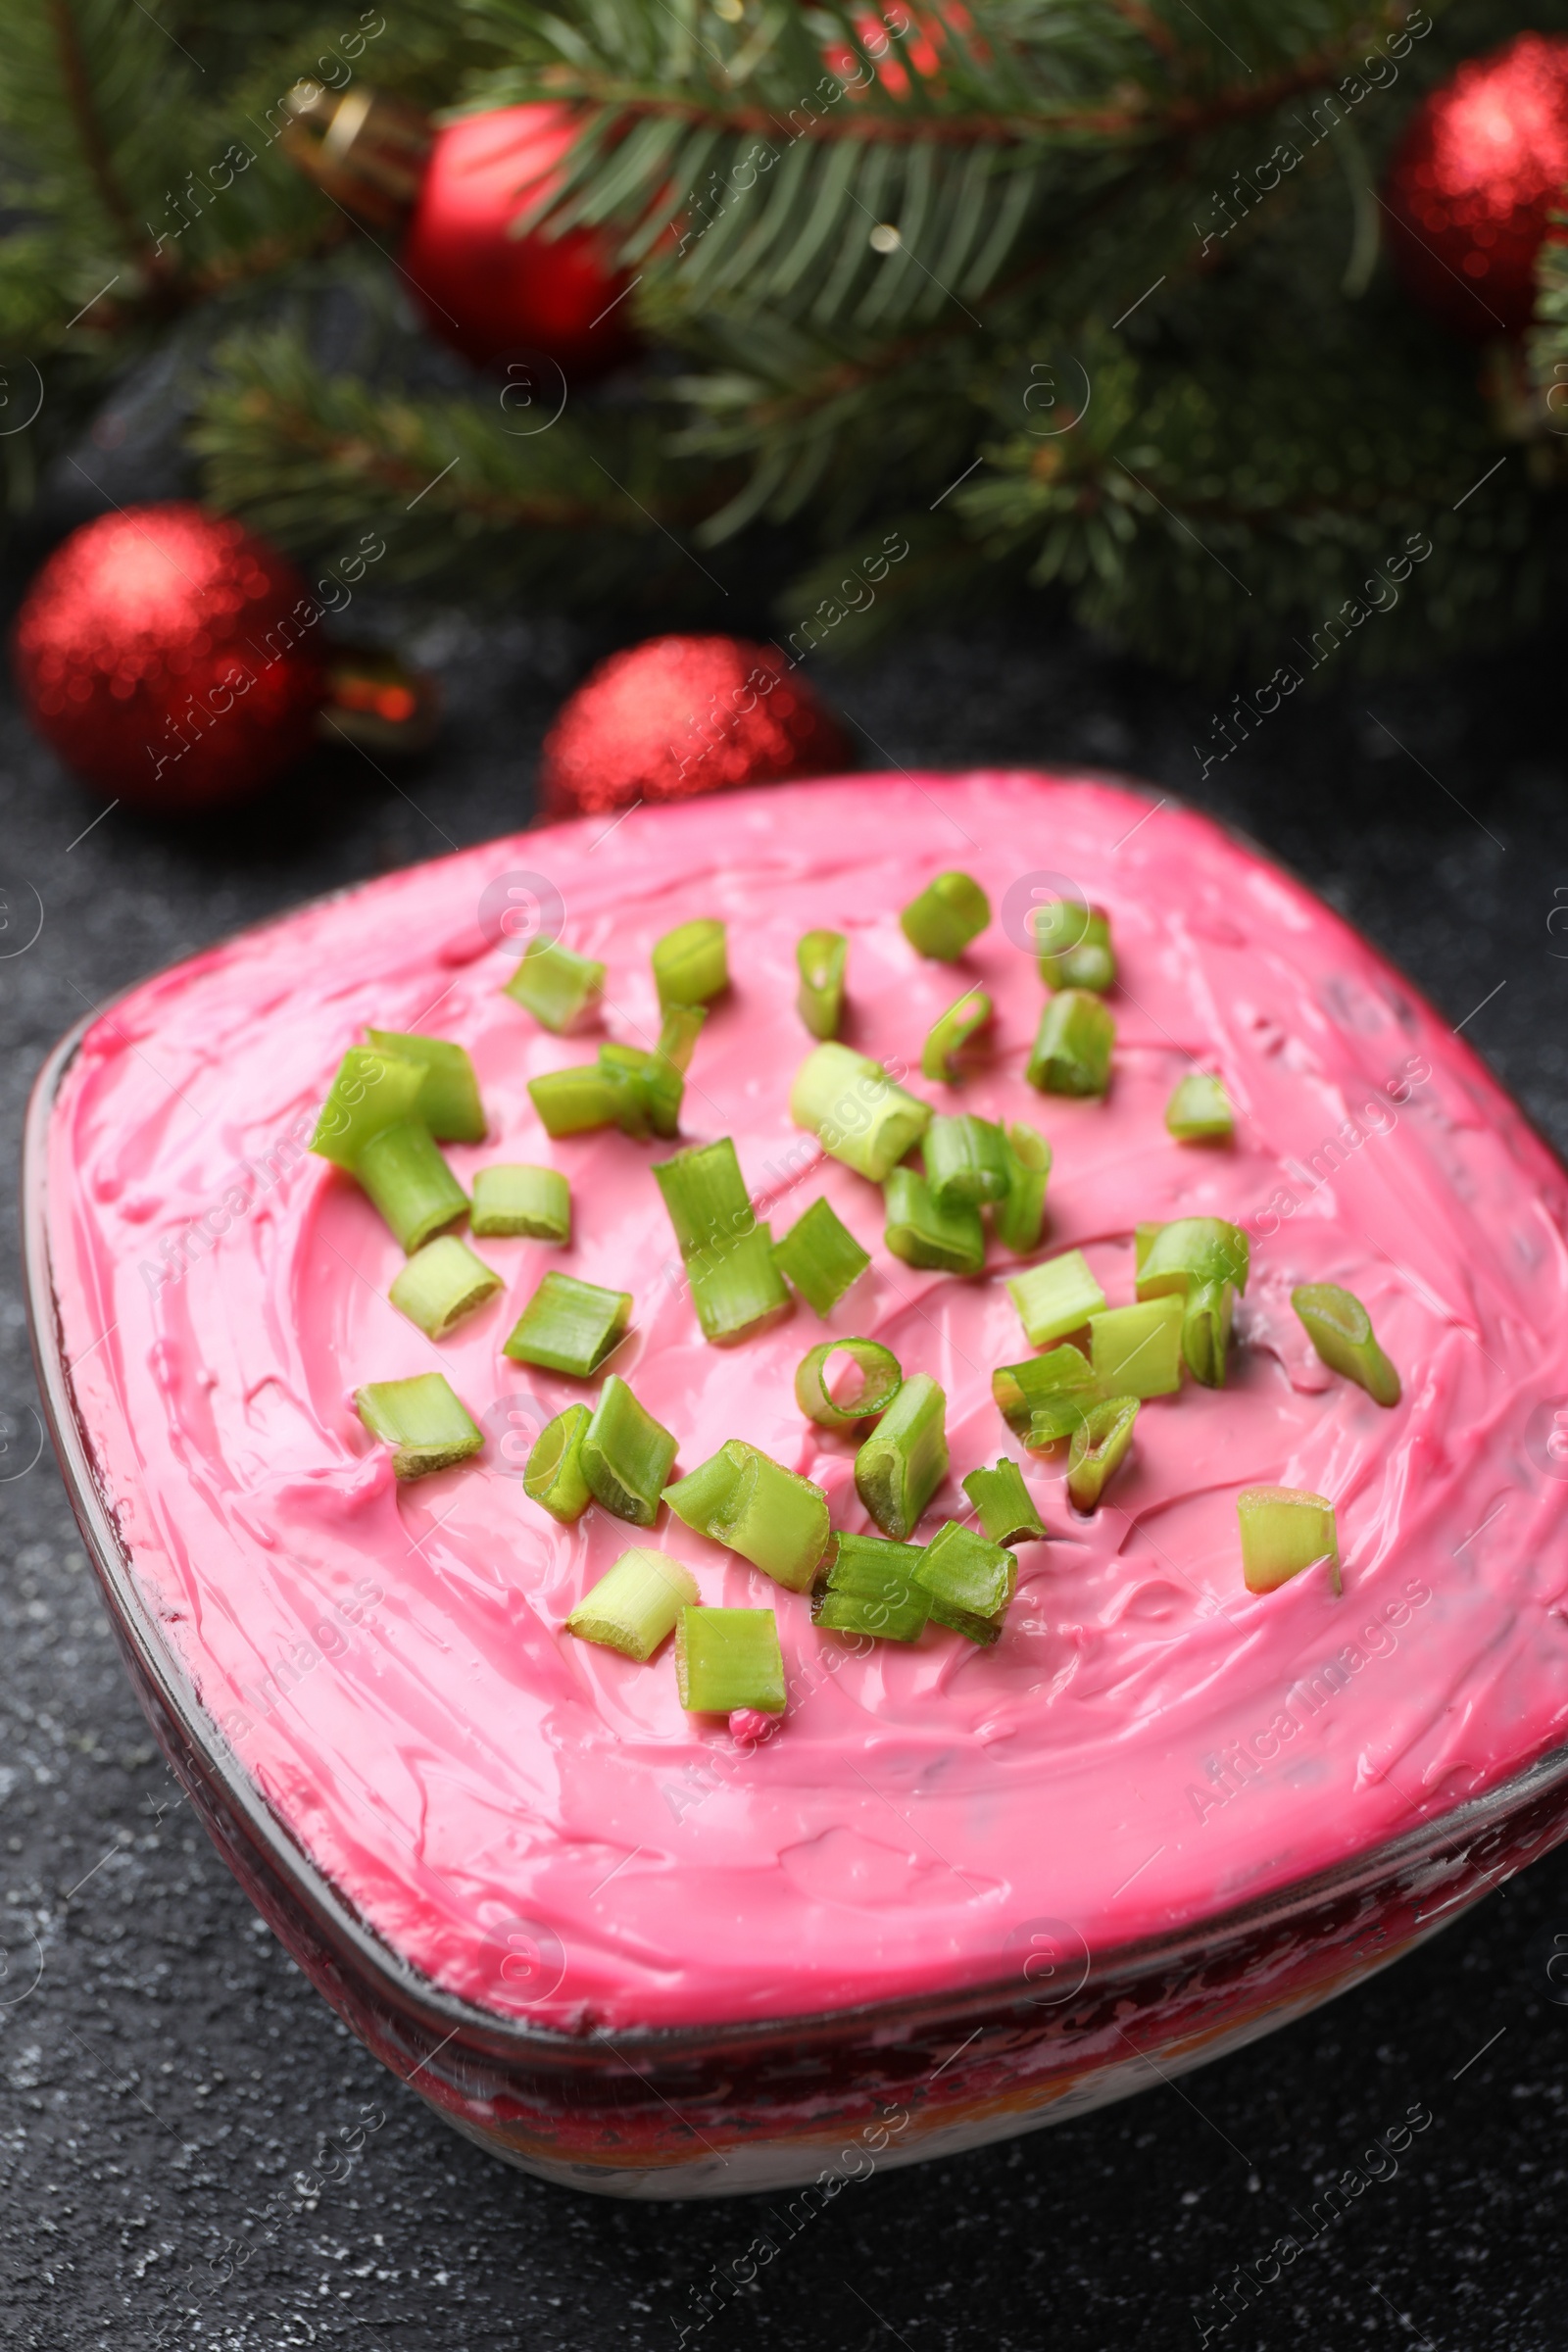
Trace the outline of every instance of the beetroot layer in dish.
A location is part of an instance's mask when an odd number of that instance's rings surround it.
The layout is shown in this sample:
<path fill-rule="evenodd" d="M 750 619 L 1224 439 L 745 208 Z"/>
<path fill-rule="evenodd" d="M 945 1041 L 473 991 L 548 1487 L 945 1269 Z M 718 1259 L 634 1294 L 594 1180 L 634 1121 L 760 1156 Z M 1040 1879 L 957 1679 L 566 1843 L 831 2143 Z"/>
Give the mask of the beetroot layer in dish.
<path fill-rule="evenodd" d="M 1185 1925 L 1349 1855 L 1494 1782 L 1551 1744 L 1568 1717 L 1568 1441 L 1566 1199 L 1560 1169 L 1471 1054 L 1328 908 L 1202 818 L 1101 782 L 982 773 L 781 787 L 527 834 L 374 883 L 198 957 L 135 991 L 91 1027 L 59 1096 L 49 1172 L 52 1263 L 71 1381 L 137 1577 L 225 1740 L 314 1859 L 375 1931 L 438 1985 L 504 2014 L 605 2030 L 798 2015 L 1006 1977 L 1045 1939 L 1097 1951 Z M 874 1336 L 947 1389 L 953 1471 L 924 1523 L 967 1514 L 957 1479 L 1004 1451 L 1022 1460 L 1051 1540 L 1019 1548 L 1019 1590 L 994 1649 L 931 1628 L 916 1646 L 852 1644 L 812 1628 L 808 1604 L 669 1518 L 644 1539 L 598 1509 L 564 1529 L 526 1499 L 516 1471 L 538 1422 L 592 1387 L 505 1362 L 500 1344 L 548 1266 L 636 1295 L 636 1329 L 612 1363 L 679 1440 L 682 1470 L 739 1436 L 825 1487 L 840 1527 L 867 1528 L 852 1480 L 854 1442 L 805 1423 L 791 1394 L 795 1363 L 826 1332 Z M 1137 1221 L 1218 1214 L 1253 1237 L 1228 1385 L 1145 1403 L 1131 1455 L 1093 1520 L 1070 1514 L 1057 1455 L 1026 1456 L 992 1404 L 991 1370 L 1026 1353 L 997 1244 L 979 1280 L 911 1271 L 882 1247 L 882 1197 L 789 1123 L 789 1082 L 811 1043 L 795 1014 L 797 939 L 822 926 L 851 936 L 849 1043 L 895 1065 L 937 1106 L 1033 1122 L 1055 1148 L 1042 1254 L 1083 1248 L 1112 1305 L 1131 1301 Z M 608 961 L 607 1030 L 638 1044 L 658 1032 L 648 951 L 662 930 L 699 913 L 728 921 L 733 981 L 696 1047 L 681 1140 L 728 1136 L 774 1237 L 824 1193 L 874 1260 L 824 1326 L 808 1309 L 733 1349 L 703 1344 L 649 1162 L 673 1149 L 605 1132 L 551 1145 L 525 1093 L 528 1077 L 592 1057 L 594 1040 L 553 1038 L 500 991 L 519 953 L 497 913 L 559 895 L 564 942 Z M 452 1036 L 472 1053 L 492 1129 L 485 1145 L 447 1147 L 460 1179 L 490 1160 L 553 1161 L 572 1182 L 574 1243 L 476 1242 L 506 1292 L 437 1348 L 387 1303 L 402 1252 L 353 1181 L 302 1150 L 335 1064 L 368 1026 Z M 562 1631 L 583 1591 L 638 1539 L 688 1562 L 708 1602 L 775 1608 L 792 1690 L 783 1727 L 752 1753 L 680 1707 L 668 1649 L 644 1667 Z M 1043 1000 L 1023 922 L 1032 890 L 1073 887 L 1109 911 L 1121 971 L 1113 1082 L 1106 1102 L 1041 1098 L 1021 1075 Z M 352 1408 L 355 1387 L 439 1367 L 489 1434 L 476 1461 L 398 1489 Z M 1242 1586 L 1235 1495 L 1257 1482 L 1315 1489 L 1337 1503 L 1345 1595 L 1317 1572 L 1256 1598 Z M 1289 1299 L 1308 1280 L 1356 1292 L 1405 1385 L 1390 1411 L 1317 1362 Z M 958 966 L 923 961 L 903 937 L 897 910 L 950 866 L 981 880 L 998 916 Z M 961 1089 L 918 1078 L 927 1026 L 971 982 L 996 999 L 995 1042 Z M 1194 1059 L 1222 1075 L 1238 1115 L 1232 1149 L 1181 1147 L 1164 1130 L 1165 1102 Z"/>

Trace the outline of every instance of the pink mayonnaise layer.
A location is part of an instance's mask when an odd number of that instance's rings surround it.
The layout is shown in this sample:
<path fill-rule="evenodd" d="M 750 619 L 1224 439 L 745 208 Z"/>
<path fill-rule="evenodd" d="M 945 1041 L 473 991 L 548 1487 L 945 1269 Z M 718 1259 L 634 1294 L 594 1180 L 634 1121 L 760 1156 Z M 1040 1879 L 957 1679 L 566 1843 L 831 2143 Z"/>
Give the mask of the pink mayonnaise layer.
<path fill-rule="evenodd" d="M 795 2015 L 1005 1977 L 1044 1936 L 1096 1950 L 1182 1926 L 1371 1846 L 1539 1755 L 1568 1719 L 1568 1438 L 1563 1174 L 1476 1059 L 1358 937 L 1305 891 L 1200 817 L 1102 782 L 982 773 L 779 787 L 531 833 L 386 878 L 215 950 L 144 985 L 92 1027 L 59 1095 L 48 1186 L 59 1309 L 78 1405 L 139 1583 L 223 1738 L 324 1873 L 380 1937 L 452 1993 L 543 2023 L 617 2028 Z M 499 991 L 519 951 L 496 921 L 512 906 L 559 897 L 565 942 L 608 961 L 607 1030 L 638 1043 L 658 1030 L 648 951 L 679 919 L 724 917 L 734 982 L 696 1049 L 682 1140 L 728 1136 L 775 1235 L 824 1194 L 874 1258 L 825 1328 L 874 1336 L 946 1387 L 954 1472 L 925 1524 L 966 1512 L 957 1478 L 1004 1451 L 1022 1459 L 1051 1539 L 1019 1550 L 1019 1592 L 993 1650 L 942 1632 L 868 1652 L 812 1629 L 808 1604 L 668 1518 L 649 1540 L 596 1509 L 568 1530 L 527 1502 L 517 1474 L 536 1427 L 583 1387 L 505 1362 L 500 1344 L 548 1266 L 636 1294 L 636 1327 L 615 1365 L 678 1438 L 683 1468 L 739 1436 L 826 1487 L 838 1525 L 860 1530 L 852 1442 L 805 1424 L 792 1399 L 793 1366 L 825 1329 L 808 1310 L 733 1350 L 702 1343 L 649 1162 L 671 1149 L 605 1133 L 551 1146 L 524 1082 L 593 1054 L 593 1040 L 552 1038 Z M 1248 1225 L 1254 1258 L 1228 1387 L 1151 1402 L 1098 1517 L 1070 1514 L 1058 1457 L 1027 1457 L 992 1405 L 990 1371 L 1026 1352 L 996 1245 L 980 1280 L 913 1272 L 884 1250 L 880 1195 L 790 1126 L 789 1083 L 809 1043 L 794 1011 L 797 938 L 824 925 L 850 934 L 851 1044 L 907 1066 L 938 1106 L 1036 1123 L 1055 1148 L 1044 1252 L 1083 1248 L 1113 1304 L 1131 1299 L 1136 1222 L 1213 1213 Z M 402 1253 L 352 1181 L 299 1148 L 338 1059 L 368 1025 L 453 1036 L 474 1056 L 493 1134 L 449 1153 L 461 1177 L 496 1158 L 553 1162 L 572 1181 L 573 1246 L 481 1242 L 506 1291 L 445 1344 L 430 1345 L 386 1300 Z M 576 1600 L 633 1540 L 655 1541 L 691 1565 L 707 1602 L 775 1608 L 793 1695 L 783 1728 L 752 1752 L 679 1707 L 670 1649 L 640 1667 L 561 1630 Z M 1104 1103 L 1039 1097 L 1021 1075 L 1043 999 L 1020 918 L 1037 876 L 1107 907 L 1121 963 L 1113 1089 Z M 441 1368 L 490 1435 L 476 1462 L 398 1490 L 350 1405 L 355 1386 Z M 1322 1491 L 1338 1504 L 1345 1596 L 1316 1572 L 1255 1599 L 1242 1586 L 1235 1495 L 1259 1481 Z M 1405 1382 L 1392 1412 L 1317 1364 L 1288 1299 L 1308 1279 L 1353 1289 Z M 998 918 L 959 966 L 922 961 L 896 915 L 934 872 L 959 865 L 985 884 Z M 974 981 L 995 995 L 996 1038 L 961 1090 L 919 1080 L 919 1048 L 932 1019 Z M 1179 1147 L 1161 1114 L 1191 1057 L 1221 1073 L 1238 1113 L 1234 1149 Z"/>

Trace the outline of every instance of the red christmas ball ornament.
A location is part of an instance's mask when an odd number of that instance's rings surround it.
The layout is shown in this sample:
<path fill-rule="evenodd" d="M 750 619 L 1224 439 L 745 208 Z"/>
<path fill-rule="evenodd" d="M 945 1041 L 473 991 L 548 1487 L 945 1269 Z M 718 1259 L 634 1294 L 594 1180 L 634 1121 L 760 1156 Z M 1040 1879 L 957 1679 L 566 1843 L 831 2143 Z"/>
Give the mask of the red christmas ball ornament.
<path fill-rule="evenodd" d="M 463 119 L 437 130 L 406 238 L 401 261 L 432 332 L 478 366 L 510 352 L 541 352 L 579 381 L 616 366 L 636 348 L 624 295 L 629 281 L 612 265 L 610 244 L 600 232 L 578 229 L 551 239 L 539 231 L 514 237 L 510 225 L 550 187 L 580 126 L 569 109 L 547 102 L 531 102 Z"/>
<path fill-rule="evenodd" d="M 237 802 L 269 784 L 307 749 L 327 687 L 322 648 L 301 619 L 312 607 L 304 579 L 284 558 L 233 518 L 211 514 L 193 503 L 174 502 L 121 510 L 76 528 L 42 565 L 18 615 L 12 644 L 17 680 L 31 722 L 67 765 L 102 793 L 148 810 L 182 813 Z"/>
<path fill-rule="evenodd" d="M 814 693 L 777 649 L 725 636 L 667 635 L 612 655 L 600 664 L 564 704 L 544 744 L 540 775 L 541 806 L 548 815 L 601 812 L 631 804 L 680 800 L 726 787 L 779 781 L 841 769 L 853 763 L 846 737 Z"/>
<path fill-rule="evenodd" d="M 1386 194 L 1392 220 L 1389 239 L 1397 270 L 1411 297 L 1439 322 L 1474 341 L 1520 333 L 1531 322 L 1535 294 L 1534 266 L 1553 209 L 1564 204 L 1568 182 L 1568 37 L 1526 32 L 1489 56 L 1468 61 L 1414 112 L 1392 161 Z"/>

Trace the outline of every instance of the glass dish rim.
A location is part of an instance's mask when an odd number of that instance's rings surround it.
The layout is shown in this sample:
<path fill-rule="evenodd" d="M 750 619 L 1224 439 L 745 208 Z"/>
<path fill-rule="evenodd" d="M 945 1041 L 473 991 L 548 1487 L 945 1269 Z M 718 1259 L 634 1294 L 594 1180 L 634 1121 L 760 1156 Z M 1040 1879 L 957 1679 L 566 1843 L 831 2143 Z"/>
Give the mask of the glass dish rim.
<path fill-rule="evenodd" d="M 384 877 L 370 876 L 322 893 L 236 929 L 121 988 L 70 1027 L 45 1055 L 31 1087 L 24 1120 L 21 1188 L 24 1293 L 41 1406 L 69 1501 L 90 1554 L 118 1636 L 129 1643 L 164 1711 L 277 1877 L 341 1952 L 347 1947 L 389 2004 L 440 2023 L 493 2056 L 577 2064 L 633 2050 L 652 2059 L 780 2039 L 873 2037 L 914 2016 L 1019 2004 L 1071 2011 L 1093 1992 L 1185 1961 L 1209 1960 L 1254 1934 L 1356 1893 L 1447 1851 L 1464 1849 L 1520 1806 L 1568 1782 L 1568 1736 L 1485 1790 L 1303 1877 L 1158 1935 L 1092 1950 L 1082 1936 L 1090 1967 L 1079 1987 L 1058 2004 L 1028 1999 L 1017 1973 L 820 2011 L 668 2026 L 631 2026 L 576 2033 L 481 2007 L 424 1975 L 368 1924 L 277 1814 L 218 1731 L 182 1662 L 142 1597 L 129 1553 L 96 1481 L 91 1450 L 63 1353 L 49 1245 L 48 1146 L 58 1093 L 88 1032 L 130 996 L 204 956 L 357 894 Z M 1165 803 L 1196 814 L 1319 900 L 1320 895 L 1244 830 L 1166 792 Z M 1152 801 L 1149 785 L 1106 768 L 1028 772 L 1047 782 L 1102 782 Z M 1510 1095 L 1507 1100 L 1555 1162 L 1557 1151 Z M 448 855 L 471 855 L 481 842 Z"/>

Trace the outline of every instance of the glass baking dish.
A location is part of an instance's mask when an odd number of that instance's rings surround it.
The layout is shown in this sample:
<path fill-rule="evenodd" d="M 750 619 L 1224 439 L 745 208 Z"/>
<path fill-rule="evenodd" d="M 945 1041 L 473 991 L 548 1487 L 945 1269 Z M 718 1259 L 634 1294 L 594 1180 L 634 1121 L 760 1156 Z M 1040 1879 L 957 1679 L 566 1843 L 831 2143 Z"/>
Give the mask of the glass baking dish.
<path fill-rule="evenodd" d="M 39 1074 L 29 1109 L 22 1190 L 29 1319 L 42 1400 L 71 1499 L 127 1669 L 155 1735 L 226 1863 L 302 1970 L 368 2047 L 456 2129 L 508 2162 L 562 2184 L 625 2196 L 673 2200 L 818 2184 L 969 2148 L 1069 2116 L 1196 2067 L 1298 2016 L 1412 1948 L 1568 1833 L 1568 1746 L 1558 1746 L 1497 1786 L 1353 1858 L 1169 1936 L 1092 1953 L 1066 1922 L 1031 1921 L 1007 1975 L 984 1986 L 829 2013 L 732 2025 L 575 2034 L 539 2028 L 444 1993 L 368 1927 L 263 1798 L 228 1747 L 146 1599 L 104 1495 L 64 1357 L 51 1268 L 46 1141 L 59 1088 L 88 1024 L 64 1039 Z M 519 1951 L 515 1975 L 547 1960 Z"/>

